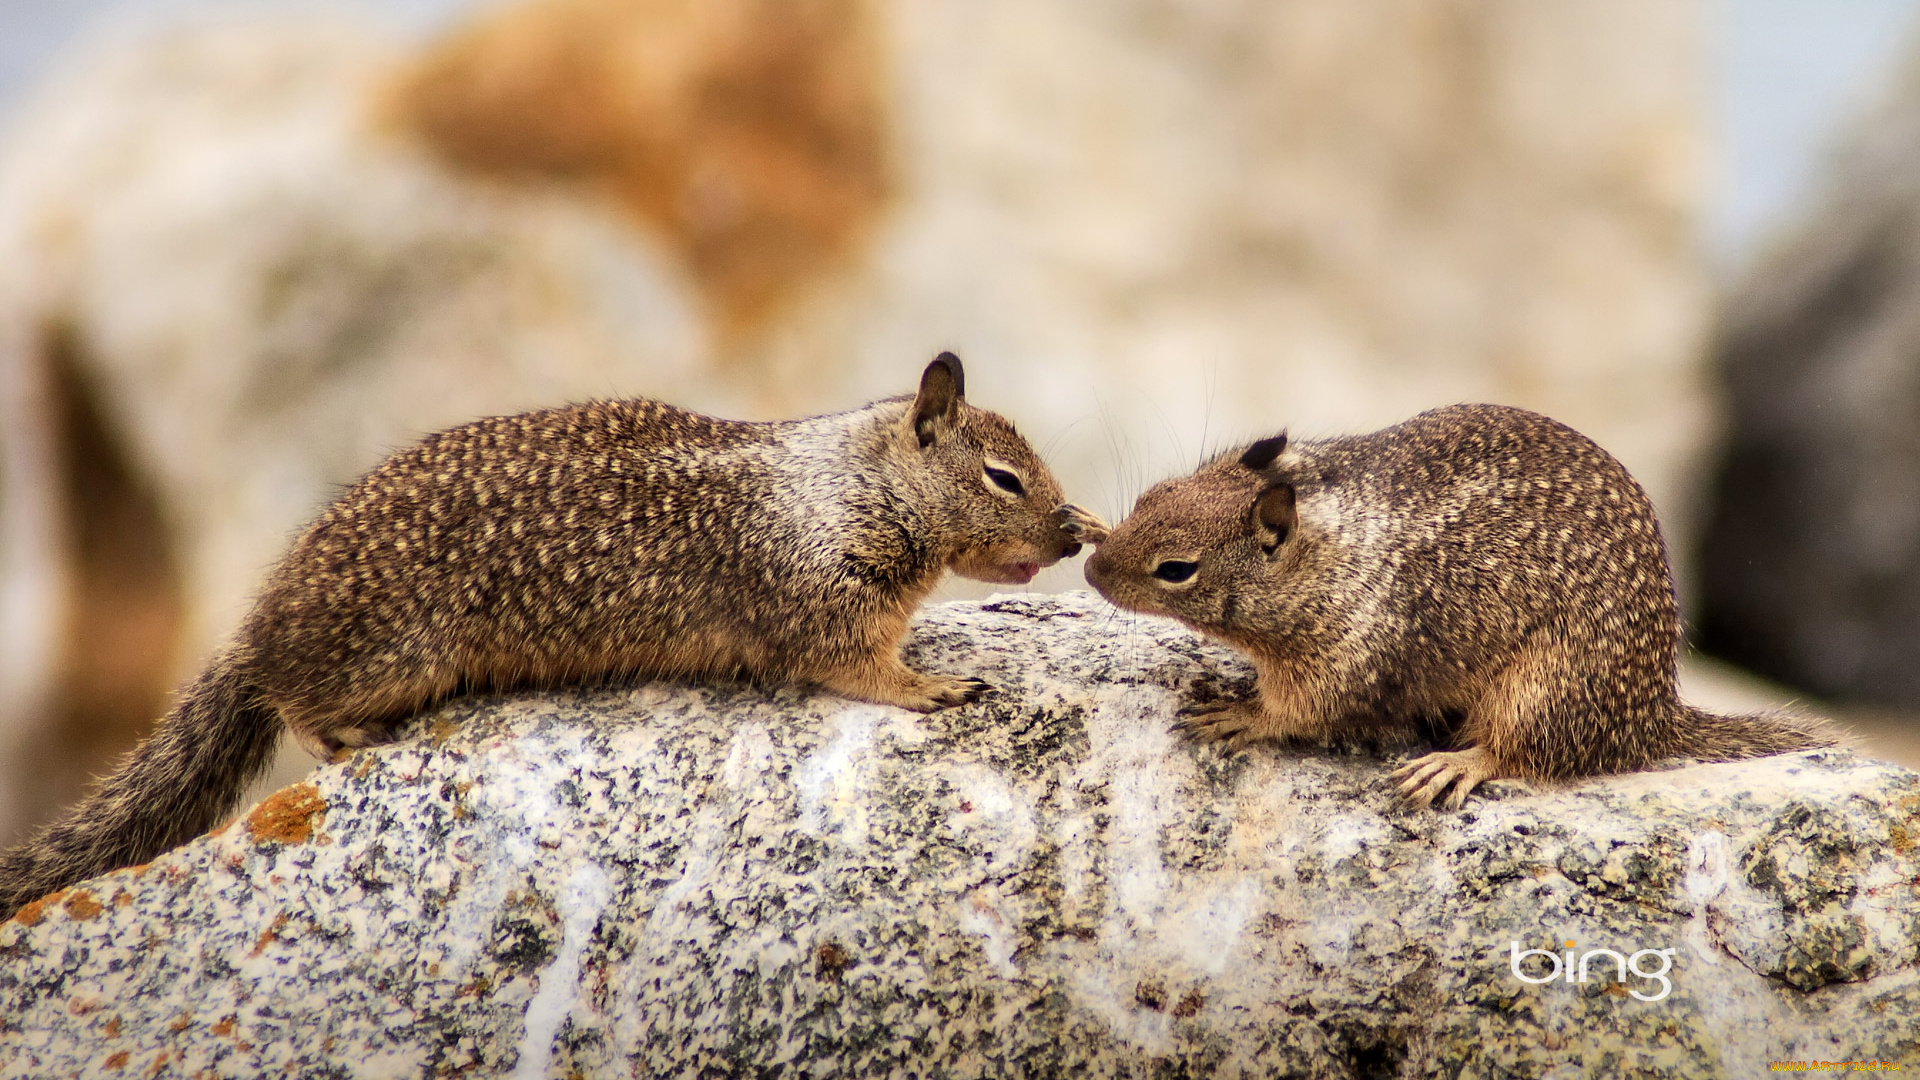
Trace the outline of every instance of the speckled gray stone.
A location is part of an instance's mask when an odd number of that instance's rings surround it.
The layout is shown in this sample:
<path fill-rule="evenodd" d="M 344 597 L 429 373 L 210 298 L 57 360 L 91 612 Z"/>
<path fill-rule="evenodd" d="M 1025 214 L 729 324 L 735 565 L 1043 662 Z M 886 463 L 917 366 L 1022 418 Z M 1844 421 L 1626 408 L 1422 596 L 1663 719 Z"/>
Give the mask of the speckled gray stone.
<path fill-rule="evenodd" d="M 1836 750 L 1598 780 L 1546 793 L 1503 783 L 1459 814 L 1399 809 L 1378 753 L 1260 750 L 1237 760 L 1175 743 L 1165 727 L 1182 701 L 1248 686 L 1247 666 L 1171 624 L 1125 617 L 1085 594 L 948 605 L 922 614 L 910 650 L 920 666 L 990 678 L 1002 692 L 980 705 L 928 716 L 794 691 L 662 686 L 453 703 L 426 718 L 414 740 L 358 755 L 268 799 L 225 831 L 36 905 L 0 930 L 0 1060 L 10 1076 L 590 1077 L 665 1076 L 1754 1076 L 1778 1059 L 1920 1061 L 1920 775 Z M 1514 949 L 1615 950 L 1651 973 L 1671 951 L 1670 991 L 1596 953 L 1585 981 L 1523 982 L 1512 970 Z M 1544 956 L 1520 969 L 1544 979 Z"/>

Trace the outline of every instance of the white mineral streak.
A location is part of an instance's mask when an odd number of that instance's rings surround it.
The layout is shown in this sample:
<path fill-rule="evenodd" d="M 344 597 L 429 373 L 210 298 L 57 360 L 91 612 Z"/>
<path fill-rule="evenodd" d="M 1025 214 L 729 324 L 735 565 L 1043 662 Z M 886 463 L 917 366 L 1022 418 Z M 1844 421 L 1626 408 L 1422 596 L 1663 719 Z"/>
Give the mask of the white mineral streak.
<path fill-rule="evenodd" d="M 560 897 L 560 909 L 564 918 L 562 942 L 557 957 L 541 977 L 541 985 L 527 1011 L 524 1031 L 512 1076 L 513 1080 L 535 1080 L 546 1075 L 555 1036 L 575 1005 L 582 981 L 577 965 L 588 939 L 610 898 L 610 882 L 604 871 L 590 863 L 577 867 Z"/>
<path fill-rule="evenodd" d="M 865 844 L 867 837 L 866 805 L 872 781 L 868 757 L 882 722 L 887 719 L 886 711 L 873 705 L 846 710 L 836 717 L 832 742 L 800 763 L 794 781 L 800 801 L 800 827 L 813 836 L 835 831 L 842 842 L 855 847 Z"/>
<path fill-rule="evenodd" d="M 1731 963 L 1713 931 L 1713 907 L 1734 886 L 1728 861 L 1726 834 L 1710 828 L 1694 835 L 1687 854 L 1683 891 L 1693 910 L 1684 935 L 1686 950 L 1681 953 L 1689 963 L 1699 962 L 1704 974 L 1713 965 Z M 1758 1074 L 1764 1070 L 1763 1047 L 1754 1040 L 1742 1038 L 1740 1033 L 1758 1029 L 1766 1023 L 1765 995 L 1743 979 L 1736 992 L 1724 994 L 1720 1007 L 1704 1018 L 1724 1051 L 1729 1073 Z M 1754 912 L 1763 920 L 1774 914 L 1770 909 Z"/>
<path fill-rule="evenodd" d="M 10 1076 L 142 1074 L 586 1077 L 642 1075 L 1107 1076 L 1747 1075 L 1771 1060 L 1913 1060 L 1920 1052 L 1919 776 L 1836 750 L 1540 788 L 1497 782 L 1459 814 L 1400 808 L 1386 774 L 1400 754 L 1260 749 L 1238 760 L 1179 744 L 1166 731 L 1174 710 L 1196 693 L 1247 693 L 1247 665 L 1170 624 L 1119 617 L 1085 594 L 948 605 L 924 612 L 907 652 L 916 667 L 986 678 L 1000 691 L 977 705 L 925 716 L 798 691 L 666 686 L 451 703 L 415 738 L 316 773 L 326 814 L 308 843 L 261 843 L 237 827 L 55 899 L 0 928 L 0 1055 Z M 1589 982 L 1523 983 L 1509 968 L 1512 949 L 1673 951 L 1670 994 L 1597 962 Z"/>
<path fill-rule="evenodd" d="M 553 789 L 557 772 L 564 774 L 568 750 L 579 750 L 579 738 L 535 738 L 524 745 L 503 740 L 489 747 L 495 768 L 472 789 L 481 819 L 493 825 L 485 835 L 464 837 L 456 856 L 474 867 L 474 882 L 460 890 L 446 915 L 448 929 L 442 961 L 449 976 L 462 975 L 485 940 L 507 899 L 534 861 L 541 827 L 555 812 Z"/>
<path fill-rule="evenodd" d="M 1714 941 L 1708 917 L 1709 905 L 1726 891 L 1730 881 L 1728 868 L 1725 835 L 1717 830 L 1706 830 L 1694 836 L 1687 854 L 1687 872 L 1684 884 L 1685 894 L 1693 906 L 1692 917 L 1687 929 L 1687 941 L 1694 957 L 1705 963 L 1718 963 L 1720 950 Z"/>
<path fill-rule="evenodd" d="M 996 971 L 1005 978 L 1012 979 L 1019 977 L 1019 971 L 1013 962 L 1014 943 L 1011 939 L 1007 918 L 1000 906 L 1001 900 L 997 886 L 988 885 L 976 890 L 965 899 L 957 915 L 958 924 L 967 932 L 979 936 L 981 949 Z"/>

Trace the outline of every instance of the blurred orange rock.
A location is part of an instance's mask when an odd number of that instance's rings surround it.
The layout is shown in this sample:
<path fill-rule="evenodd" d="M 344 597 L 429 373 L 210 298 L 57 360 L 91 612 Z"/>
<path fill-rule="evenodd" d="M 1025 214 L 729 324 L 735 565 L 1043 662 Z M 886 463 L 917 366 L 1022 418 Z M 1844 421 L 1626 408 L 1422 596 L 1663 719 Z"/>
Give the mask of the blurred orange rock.
<path fill-rule="evenodd" d="M 884 76 L 871 3 L 862 0 L 549 0 L 501 10 L 406 63 L 386 103 L 393 125 L 462 170 L 518 185 L 553 181 L 609 196 L 663 239 L 692 275 L 719 330 L 737 336 L 763 323 L 793 290 L 859 253 L 890 190 Z"/>

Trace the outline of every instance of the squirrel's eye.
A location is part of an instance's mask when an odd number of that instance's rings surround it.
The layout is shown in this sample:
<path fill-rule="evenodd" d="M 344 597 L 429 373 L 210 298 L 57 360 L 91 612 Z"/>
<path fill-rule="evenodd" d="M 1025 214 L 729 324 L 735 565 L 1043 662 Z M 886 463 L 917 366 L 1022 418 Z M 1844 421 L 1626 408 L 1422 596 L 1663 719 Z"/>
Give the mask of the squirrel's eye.
<path fill-rule="evenodd" d="M 990 466 L 986 466 L 984 470 L 986 476 L 994 485 L 1011 494 L 1024 497 L 1025 489 L 1018 476 L 1009 471 Z"/>
<path fill-rule="evenodd" d="M 1152 574 L 1157 579 L 1171 583 L 1180 583 L 1191 579 L 1197 571 L 1197 562 L 1168 560 L 1160 563 L 1153 569 Z"/>

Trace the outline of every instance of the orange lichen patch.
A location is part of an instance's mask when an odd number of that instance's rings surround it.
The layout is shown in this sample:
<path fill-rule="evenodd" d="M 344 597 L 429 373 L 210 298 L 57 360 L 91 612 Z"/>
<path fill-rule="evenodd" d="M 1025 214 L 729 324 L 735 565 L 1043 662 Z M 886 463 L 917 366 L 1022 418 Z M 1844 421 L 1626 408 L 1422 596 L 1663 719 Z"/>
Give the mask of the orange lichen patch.
<path fill-rule="evenodd" d="M 712 309 L 723 341 L 755 329 L 794 292 L 862 247 L 891 191 L 883 68 L 874 0 L 533 0 L 483 17 L 426 53 L 396 80 L 379 106 L 385 122 L 459 168 L 506 182 L 571 183 L 608 195 L 655 233 L 681 260 Z"/>
<path fill-rule="evenodd" d="M 224 1037 L 228 1036 L 232 1033 L 236 1018 L 232 1014 L 213 1024 L 209 1031 L 215 1036 Z"/>
<path fill-rule="evenodd" d="M 62 906 L 70 917 L 77 920 L 89 920 L 100 914 L 105 908 L 86 890 L 75 890 Z"/>
<path fill-rule="evenodd" d="M 430 724 L 428 732 L 429 741 L 436 747 L 444 746 L 447 741 L 459 730 L 459 725 L 447 717 L 438 717 Z"/>
<path fill-rule="evenodd" d="M 1890 826 L 1890 843 L 1896 852 L 1903 855 L 1913 850 L 1916 846 L 1916 842 L 1909 830 L 1899 822 L 1892 822 Z"/>
<path fill-rule="evenodd" d="M 285 912 L 280 912 L 274 919 L 270 925 L 258 937 L 255 944 L 248 953 L 248 957 L 256 957 L 262 954 L 266 948 L 279 938 L 279 933 L 289 922 L 290 916 Z"/>
<path fill-rule="evenodd" d="M 116 1070 L 124 1069 L 128 1062 L 130 1055 L 125 1051 L 119 1051 L 109 1056 L 102 1062 L 102 1066 L 107 1069 Z"/>
<path fill-rule="evenodd" d="M 103 1034 L 109 1038 L 116 1038 L 121 1034 L 122 1024 L 120 1016 L 116 1014 L 107 1021 L 103 1028 Z"/>
<path fill-rule="evenodd" d="M 300 783 L 288 787 L 267 797 L 246 816 L 245 824 L 249 833 L 257 843 L 304 844 L 310 840 L 324 818 L 328 806 L 312 783 Z"/>
<path fill-rule="evenodd" d="M 169 1030 L 177 1033 L 185 1030 L 192 1024 L 192 1018 L 190 1014 L 184 1013 L 168 1023 Z"/>
<path fill-rule="evenodd" d="M 41 922 L 49 906 L 56 905 L 67 895 L 67 890 L 56 890 L 56 891 L 22 906 L 15 914 L 12 921 L 28 927 L 36 925 Z"/>
<path fill-rule="evenodd" d="M 464 820 L 473 816 L 472 812 L 465 799 L 475 784 L 471 781 L 465 781 L 454 786 L 452 790 L 453 803 L 452 814 L 455 820 Z"/>
<path fill-rule="evenodd" d="M 121 890 L 116 892 L 111 902 L 113 906 L 123 908 L 132 905 L 132 894 L 125 890 Z"/>
<path fill-rule="evenodd" d="M 151 1077 L 157 1077 L 171 1058 L 170 1051 L 161 1051 L 147 1069 L 146 1076 Z"/>

